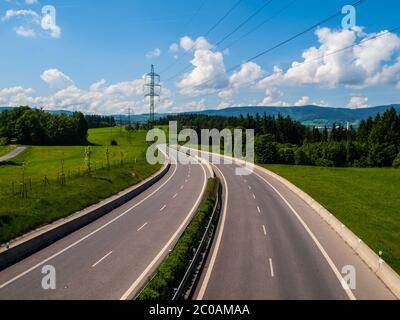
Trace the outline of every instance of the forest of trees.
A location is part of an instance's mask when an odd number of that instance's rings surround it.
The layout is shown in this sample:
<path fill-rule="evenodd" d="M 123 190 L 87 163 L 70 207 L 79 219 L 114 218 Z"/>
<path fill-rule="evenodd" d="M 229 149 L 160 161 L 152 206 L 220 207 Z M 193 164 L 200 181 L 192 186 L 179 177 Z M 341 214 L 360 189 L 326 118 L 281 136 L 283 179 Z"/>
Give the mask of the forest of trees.
<path fill-rule="evenodd" d="M 31 145 L 81 145 L 87 143 L 88 124 L 83 114 L 79 112 L 74 113 L 72 116 L 51 114 L 44 111 L 27 107 L 20 107 L 5 111 L 0 113 L 0 136 L 4 144 L 14 141 L 18 144 Z"/>
<path fill-rule="evenodd" d="M 116 122 L 114 117 L 110 116 L 92 115 L 85 115 L 85 118 L 87 122 L 88 126 L 89 129 L 96 128 L 100 128 L 111 127 L 116 126 Z"/>
<path fill-rule="evenodd" d="M 396 112 L 394 108 L 390 108 L 382 115 L 362 121 L 357 129 L 335 124 L 329 128 L 318 129 L 305 126 L 289 117 L 261 115 L 241 117 L 227 117 L 186 114 L 166 117 L 158 121 L 158 125 L 165 125 L 172 121 L 177 121 L 180 127 L 189 127 L 200 133 L 201 129 L 247 128 L 255 130 L 255 145 L 256 161 L 260 163 L 273 164 L 289 164 L 344 167 L 348 166 L 361 167 L 400 167 L 400 116 Z"/>

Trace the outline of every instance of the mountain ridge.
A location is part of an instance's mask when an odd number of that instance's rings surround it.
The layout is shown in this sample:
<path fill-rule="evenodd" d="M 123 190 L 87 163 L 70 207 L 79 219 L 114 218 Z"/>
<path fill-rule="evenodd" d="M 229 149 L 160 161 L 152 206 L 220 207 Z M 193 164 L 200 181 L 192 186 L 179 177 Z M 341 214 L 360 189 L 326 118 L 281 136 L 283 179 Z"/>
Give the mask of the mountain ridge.
<path fill-rule="evenodd" d="M 313 126 L 321 126 L 330 125 L 334 123 L 349 123 L 356 125 L 362 120 L 366 119 L 371 116 L 375 117 L 378 113 L 382 114 L 392 106 L 400 113 L 400 104 L 392 104 L 366 108 L 353 109 L 347 108 L 323 107 L 314 105 L 286 107 L 256 106 L 231 107 L 223 109 L 211 109 L 199 111 L 195 111 L 176 113 L 159 113 L 155 115 L 156 119 L 164 117 L 168 115 L 189 114 L 215 116 L 235 117 L 251 115 L 254 116 L 258 113 L 261 116 L 265 114 L 273 116 L 283 115 L 284 117 L 289 116 L 298 121 L 306 125 Z M 131 115 L 132 122 L 146 122 L 148 118 L 148 114 L 141 114 L 139 115 Z M 46 111 L 55 114 L 62 114 L 71 115 L 73 112 L 65 110 L 48 110 Z M 126 115 L 113 114 L 117 122 L 121 118 L 123 122 L 127 122 L 128 116 Z M 0 107 L 0 112 L 6 110 L 12 109 L 12 107 Z"/>

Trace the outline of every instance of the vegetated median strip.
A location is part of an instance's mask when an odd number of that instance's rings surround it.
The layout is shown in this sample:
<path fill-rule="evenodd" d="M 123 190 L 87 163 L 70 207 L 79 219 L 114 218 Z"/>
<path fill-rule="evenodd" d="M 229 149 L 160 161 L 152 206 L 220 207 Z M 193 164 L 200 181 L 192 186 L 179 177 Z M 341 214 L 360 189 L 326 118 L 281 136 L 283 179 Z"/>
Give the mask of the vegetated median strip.
<path fill-rule="evenodd" d="M 175 291 L 180 285 L 182 279 L 187 272 L 193 258 L 193 249 L 197 248 L 206 231 L 213 213 L 217 199 L 217 194 L 219 186 L 218 181 L 214 178 L 208 179 L 207 188 L 196 214 L 193 218 L 191 222 L 166 259 L 162 262 L 155 275 L 141 292 L 137 298 L 139 300 L 170 300 L 175 296 Z"/>
<path fill-rule="evenodd" d="M 156 265 L 160 261 L 162 257 L 165 257 L 169 248 L 176 242 L 180 235 L 182 235 L 190 221 L 192 221 L 195 213 L 200 204 L 207 187 L 207 174 L 205 169 L 202 164 L 203 175 L 204 179 L 202 189 L 196 201 L 184 220 L 162 249 L 159 252 L 145 269 L 126 291 L 119 300 L 126 300 L 132 297 L 133 294 L 143 282 L 146 279 L 148 279 L 151 272 Z"/>

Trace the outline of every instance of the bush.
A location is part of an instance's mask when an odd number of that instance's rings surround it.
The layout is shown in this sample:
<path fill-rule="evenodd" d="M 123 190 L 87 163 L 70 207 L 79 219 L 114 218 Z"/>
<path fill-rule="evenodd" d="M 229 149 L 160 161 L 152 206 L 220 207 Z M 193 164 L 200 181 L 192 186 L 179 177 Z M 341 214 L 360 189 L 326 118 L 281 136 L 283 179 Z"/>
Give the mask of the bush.
<path fill-rule="evenodd" d="M 278 162 L 282 164 L 293 165 L 295 162 L 295 149 L 292 147 L 284 145 L 279 145 L 278 148 Z"/>
<path fill-rule="evenodd" d="M 394 168 L 399 169 L 400 167 L 400 152 L 394 161 L 393 164 L 393 166 Z"/>
<path fill-rule="evenodd" d="M 8 139 L 5 137 L 1 137 L 0 140 L 0 146 L 6 146 L 8 143 Z"/>
<path fill-rule="evenodd" d="M 110 143 L 111 146 L 118 146 L 118 142 L 114 139 L 112 139 Z"/>
<path fill-rule="evenodd" d="M 274 137 L 272 135 L 269 134 L 265 135 L 261 135 L 256 137 L 255 142 L 255 148 L 256 160 L 258 163 L 267 164 L 272 164 L 278 162 L 277 145 L 276 141 L 275 143 L 274 141 Z"/>

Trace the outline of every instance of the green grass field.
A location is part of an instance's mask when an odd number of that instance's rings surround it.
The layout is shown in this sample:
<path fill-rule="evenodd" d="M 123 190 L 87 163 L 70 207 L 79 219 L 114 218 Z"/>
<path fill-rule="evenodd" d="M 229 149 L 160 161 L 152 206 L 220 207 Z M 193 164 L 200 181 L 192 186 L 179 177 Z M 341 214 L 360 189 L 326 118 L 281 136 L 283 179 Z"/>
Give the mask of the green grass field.
<path fill-rule="evenodd" d="M 0 157 L 12 151 L 15 147 L 7 146 L 0 146 Z"/>
<path fill-rule="evenodd" d="M 331 212 L 376 252 L 382 251 L 384 260 L 400 274 L 400 170 L 392 169 L 369 169 L 347 168 L 330 168 L 272 165 L 265 165 L 268 169 L 284 177 L 302 189 L 315 199 Z"/>
<path fill-rule="evenodd" d="M 31 230 L 80 210 L 143 180 L 158 170 L 160 165 L 152 166 L 147 163 L 145 156 L 147 145 L 145 140 L 146 132 L 142 131 L 134 132 L 129 135 L 118 128 L 90 129 L 88 139 L 91 144 L 92 156 L 92 172 L 88 175 L 85 160 L 85 146 L 59 147 L 51 147 L 33 146 L 11 162 L 0 166 L 0 242 L 5 242 Z M 25 171 L 25 179 L 28 191 L 28 199 L 22 199 L 19 194 L 23 173 Z M 57 178 L 62 171 L 62 158 L 64 162 L 64 173 L 66 177 L 66 184 L 62 186 Z M 106 149 L 108 145 L 110 169 L 108 169 L 106 157 Z M 117 141 L 118 146 L 110 146 L 112 138 Z M 44 183 L 46 176 L 49 183 Z"/>

